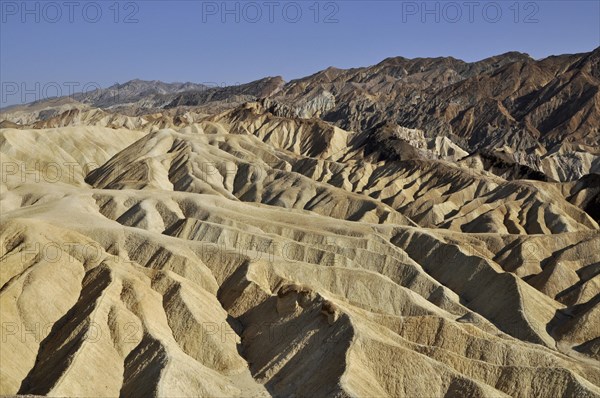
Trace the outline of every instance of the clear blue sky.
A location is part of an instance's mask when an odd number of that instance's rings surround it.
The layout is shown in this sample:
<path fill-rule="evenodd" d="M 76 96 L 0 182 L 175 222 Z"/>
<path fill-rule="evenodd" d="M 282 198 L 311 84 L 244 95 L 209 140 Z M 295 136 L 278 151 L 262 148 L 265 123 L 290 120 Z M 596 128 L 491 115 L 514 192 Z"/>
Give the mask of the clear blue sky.
<path fill-rule="evenodd" d="M 281 75 L 287 80 L 307 75 L 330 66 L 344 68 L 371 65 L 391 56 L 419 57 L 450 56 L 470 61 L 513 50 L 528 53 L 536 59 L 553 54 L 584 52 L 600 46 L 600 1 L 473 1 L 469 6 L 462 0 L 454 2 L 352 1 L 321 1 L 285 1 L 227 2 L 226 7 L 234 12 L 227 15 L 222 2 L 184 1 L 120 1 L 115 8 L 115 1 L 76 1 L 73 6 L 64 5 L 64 0 L 46 2 L 1 0 L 0 65 L 0 81 L 20 84 L 35 90 L 36 81 L 43 87 L 53 82 L 61 86 L 68 95 L 68 82 L 96 83 L 104 87 L 136 78 L 147 80 L 209 82 L 233 84 L 251 81 L 266 76 Z M 21 101 L 18 95 L 3 95 L 1 107 Z"/>

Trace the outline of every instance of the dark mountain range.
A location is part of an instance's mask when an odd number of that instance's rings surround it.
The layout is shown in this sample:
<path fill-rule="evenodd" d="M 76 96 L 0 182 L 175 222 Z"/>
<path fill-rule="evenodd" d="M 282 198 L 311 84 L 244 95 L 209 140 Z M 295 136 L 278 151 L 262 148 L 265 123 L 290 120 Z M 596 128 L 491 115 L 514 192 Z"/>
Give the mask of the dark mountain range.
<path fill-rule="evenodd" d="M 176 115 L 191 111 L 208 114 L 232 108 L 246 102 L 262 100 L 265 107 L 276 116 L 310 118 L 317 117 L 350 131 L 363 132 L 372 131 L 383 124 L 424 131 L 424 138 L 446 137 L 469 153 L 485 153 L 487 158 L 501 156 L 504 162 L 514 163 L 521 172 L 539 179 L 560 180 L 574 180 L 591 172 L 600 172 L 599 150 L 600 146 L 600 48 L 588 53 L 554 56 L 536 61 L 526 54 L 512 52 L 469 63 L 451 57 L 409 59 L 401 57 L 388 58 L 374 66 L 348 69 L 329 68 L 306 77 L 285 83 L 281 77 L 269 77 L 242 85 L 223 87 L 211 87 L 190 83 L 167 83 L 137 80 L 69 98 L 53 99 L 5 110 L 1 119 L 26 125 L 35 118 L 37 122 L 56 117 L 71 109 L 99 108 L 112 113 L 134 116 L 162 113 Z M 497 164 L 494 160 L 483 165 Z"/>

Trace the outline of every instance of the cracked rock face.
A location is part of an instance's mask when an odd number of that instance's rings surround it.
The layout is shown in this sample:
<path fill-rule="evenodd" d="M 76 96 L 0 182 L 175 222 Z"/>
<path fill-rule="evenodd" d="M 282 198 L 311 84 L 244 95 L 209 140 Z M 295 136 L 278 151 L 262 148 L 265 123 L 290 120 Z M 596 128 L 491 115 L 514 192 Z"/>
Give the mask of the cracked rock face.
<path fill-rule="evenodd" d="M 536 61 L 515 52 L 471 65 L 454 59 L 417 60 L 389 59 L 373 67 L 348 70 L 330 69 L 287 84 L 273 77 L 232 92 L 166 85 L 156 92 L 136 81 L 127 103 L 105 106 L 106 97 L 90 97 L 77 104 L 38 104 L 9 112 L 0 134 L 2 177 L 0 184 L 0 299 L 2 343 L 0 347 L 0 394 L 68 396 L 371 397 L 511 396 L 516 397 L 600 397 L 600 235 L 598 204 L 600 185 L 595 169 L 594 96 L 586 96 L 597 82 L 597 52 Z M 570 100 L 585 110 L 576 123 L 552 118 Z M 481 137 L 483 123 L 495 126 Z M 438 119 L 424 117 L 435 107 Z M 557 86 L 570 76 L 570 86 Z M 524 129 L 502 130 L 504 124 Z"/>

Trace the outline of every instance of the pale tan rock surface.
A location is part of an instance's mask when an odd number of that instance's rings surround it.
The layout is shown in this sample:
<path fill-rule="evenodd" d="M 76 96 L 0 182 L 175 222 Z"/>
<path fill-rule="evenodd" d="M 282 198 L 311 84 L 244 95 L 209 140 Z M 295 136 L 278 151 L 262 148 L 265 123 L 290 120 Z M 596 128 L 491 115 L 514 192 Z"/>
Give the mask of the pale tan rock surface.
<path fill-rule="evenodd" d="M 78 110 L 41 128 L 1 129 L 0 150 L 3 172 L 0 184 L 0 292 L 2 343 L 0 350 L 0 395 L 29 394 L 59 396 L 168 396 L 263 397 L 274 396 L 441 397 L 445 396 L 502 397 L 600 397 L 600 228 L 584 207 L 596 191 L 583 185 L 506 178 L 458 160 L 466 155 L 449 141 L 427 139 L 417 130 L 396 130 L 378 136 L 376 146 L 366 133 L 346 131 L 320 120 L 275 116 L 259 103 L 250 103 L 209 116 L 194 114 L 184 123 L 175 123 L 172 117 L 121 116 L 94 109 Z"/>

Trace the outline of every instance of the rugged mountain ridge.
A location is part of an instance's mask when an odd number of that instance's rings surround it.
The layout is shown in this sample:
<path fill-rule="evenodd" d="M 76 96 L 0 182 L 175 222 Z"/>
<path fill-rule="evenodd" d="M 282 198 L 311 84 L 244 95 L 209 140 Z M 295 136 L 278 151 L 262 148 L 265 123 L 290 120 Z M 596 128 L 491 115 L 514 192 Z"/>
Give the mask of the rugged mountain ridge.
<path fill-rule="evenodd" d="M 318 117 L 347 130 L 361 132 L 371 130 L 382 124 L 393 124 L 399 127 L 422 130 L 427 138 L 444 137 L 468 153 L 483 151 L 493 156 L 510 157 L 510 162 L 536 172 L 538 177 L 562 181 L 576 180 L 586 174 L 600 171 L 599 137 L 600 113 L 598 102 L 600 81 L 598 76 L 600 53 L 600 48 L 589 53 L 555 56 L 536 61 L 526 54 L 512 52 L 470 63 L 452 58 L 410 59 L 399 57 L 389 58 L 374 66 L 344 70 L 332 67 L 310 76 L 285 83 L 281 77 L 267 78 L 246 84 L 227 87 L 208 87 L 200 85 L 134 81 L 66 99 L 43 101 L 31 106 L 48 108 L 31 118 L 31 107 L 16 107 L 3 112 L 2 119 L 24 125 L 58 116 L 67 110 L 97 108 L 129 116 L 179 112 L 216 113 L 249 101 L 264 100 L 269 111 L 281 116 L 308 118 Z"/>

